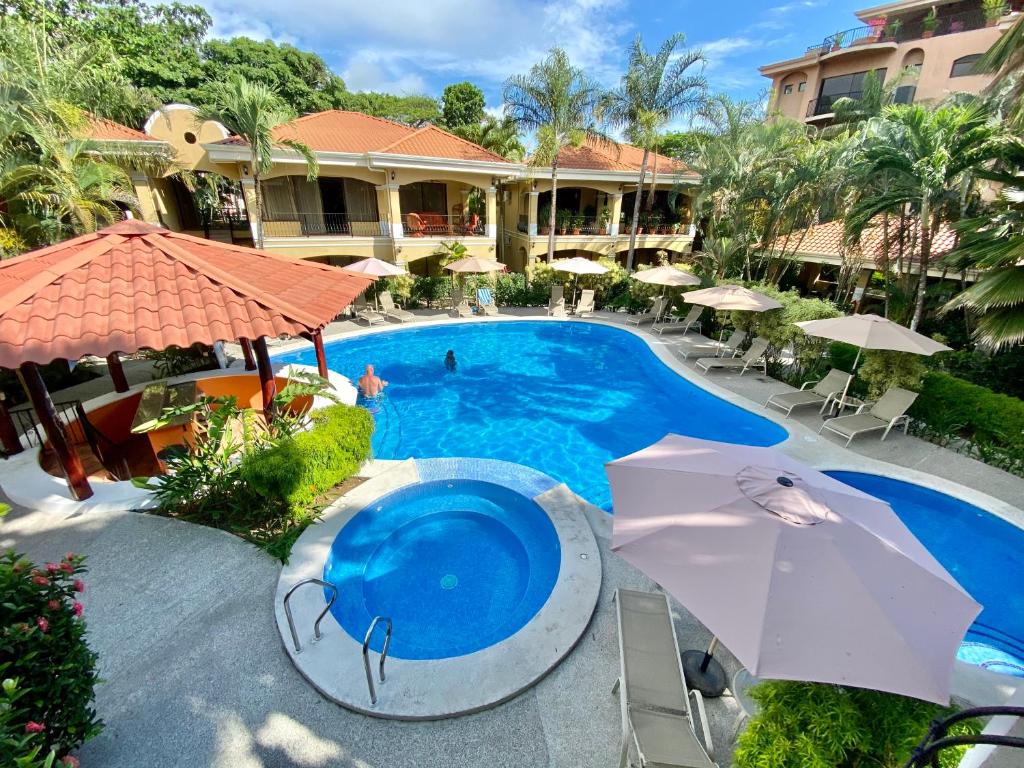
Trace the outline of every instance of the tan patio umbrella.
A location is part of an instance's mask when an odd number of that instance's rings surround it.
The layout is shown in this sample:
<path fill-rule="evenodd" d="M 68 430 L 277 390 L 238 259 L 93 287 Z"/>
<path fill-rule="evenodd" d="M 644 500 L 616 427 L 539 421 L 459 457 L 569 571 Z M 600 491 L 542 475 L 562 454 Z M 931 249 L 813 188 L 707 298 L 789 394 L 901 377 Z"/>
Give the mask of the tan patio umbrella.
<path fill-rule="evenodd" d="M 376 278 L 397 276 L 407 274 L 407 270 L 401 266 L 384 261 L 375 257 L 369 257 L 341 268 L 345 272 Z M 379 309 L 379 299 L 377 303 Z"/>
<path fill-rule="evenodd" d="M 606 274 L 609 269 L 589 259 L 582 257 L 574 257 L 569 259 L 559 260 L 552 263 L 552 270 L 575 274 L 573 297 L 578 287 L 579 275 L 586 274 Z"/>
<path fill-rule="evenodd" d="M 881 690 L 947 705 L 955 657 L 964 635 L 981 608 L 914 536 L 886 503 L 817 471 L 774 449 L 728 444 L 669 434 L 654 445 L 606 465 L 614 506 L 612 550 L 651 577 L 678 600 L 722 642 L 755 677 L 829 683 Z M 682 665 L 694 687 L 722 693 L 724 674 L 711 657 L 717 639 L 707 651 L 687 651 Z"/>
<path fill-rule="evenodd" d="M 632 273 L 630 277 L 644 283 L 673 287 L 678 287 L 700 285 L 701 281 L 697 276 L 667 265 Z"/>
<path fill-rule="evenodd" d="M 782 308 L 781 303 L 767 296 L 737 285 L 721 285 L 687 293 L 683 298 L 684 302 L 707 306 L 722 311 L 745 311 L 760 312 Z"/>
<path fill-rule="evenodd" d="M 900 351 L 929 356 L 938 352 L 951 351 L 947 346 L 878 315 L 870 314 L 859 314 L 833 318 L 794 323 L 808 335 L 848 343 L 857 346 L 858 350 L 851 373 L 855 373 L 862 351 L 866 349 Z M 849 385 L 849 380 L 843 394 L 844 403 Z"/>
<path fill-rule="evenodd" d="M 495 260 L 478 257 L 464 257 L 444 267 L 453 273 L 483 273 L 504 271 L 507 269 L 506 265 Z"/>

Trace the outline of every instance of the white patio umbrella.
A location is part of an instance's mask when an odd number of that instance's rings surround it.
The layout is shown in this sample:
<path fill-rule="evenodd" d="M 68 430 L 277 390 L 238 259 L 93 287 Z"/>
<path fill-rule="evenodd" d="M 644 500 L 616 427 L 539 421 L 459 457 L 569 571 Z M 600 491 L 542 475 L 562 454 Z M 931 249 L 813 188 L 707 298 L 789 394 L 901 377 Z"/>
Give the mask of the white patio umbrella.
<path fill-rule="evenodd" d="M 641 282 L 671 287 L 676 287 L 700 285 L 701 281 L 697 276 L 668 265 L 632 273 L 630 277 Z"/>
<path fill-rule="evenodd" d="M 913 535 L 887 504 L 817 471 L 776 450 L 710 441 L 670 434 L 656 444 L 606 465 L 614 503 L 612 550 L 651 577 L 678 600 L 722 642 L 755 677 L 832 683 L 892 692 L 947 705 L 956 654 L 965 632 L 982 609 Z M 684 668 L 698 690 L 705 683 L 712 649 L 684 653 Z"/>
<path fill-rule="evenodd" d="M 573 296 L 578 287 L 579 275 L 584 274 L 604 274 L 608 272 L 608 268 L 603 266 L 598 263 L 583 257 L 574 257 L 567 259 L 552 262 L 552 270 L 575 274 Z"/>
<path fill-rule="evenodd" d="M 342 267 L 341 270 L 355 274 L 371 276 L 378 278 L 395 276 L 407 274 L 407 270 L 401 266 L 384 261 L 374 257 L 367 258 Z M 375 296 L 375 302 L 379 306 L 379 302 Z"/>
<path fill-rule="evenodd" d="M 781 303 L 765 295 L 737 285 L 720 285 L 687 293 L 682 299 L 686 302 L 710 307 L 717 310 L 726 311 L 730 310 L 760 312 L 782 308 Z"/>
<path fill-rule="evenodd" d="M 938 352 L 950 351 L 949 347 L 878 315 L 870 314 L 857 314 L 834 318 L 798 322 L 794 324 L 811 336 L 843 342 L 855 345 L 858 349 L 851 373 L 855 373 L 862 351 L 866 349 L 899 351 L 929 356 Z M 844 403 L 849 385 L 849 380 L 843 394 Z"/>
<path fill-rule="evenodd" d="M 453 273 L 483 273 L 504 271 L 507 269 L 506 265 L 495 260 L 478 257 L 465 257 L 444 267 Z"/>

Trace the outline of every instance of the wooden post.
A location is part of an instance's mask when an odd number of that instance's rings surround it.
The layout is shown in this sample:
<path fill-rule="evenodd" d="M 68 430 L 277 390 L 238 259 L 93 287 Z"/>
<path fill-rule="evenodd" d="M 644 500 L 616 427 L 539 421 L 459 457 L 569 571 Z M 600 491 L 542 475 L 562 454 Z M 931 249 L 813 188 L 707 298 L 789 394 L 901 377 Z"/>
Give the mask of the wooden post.
<path fill-rule="evenodd" d="M 76 500 L 86 500 L 94 494 L 90 486 L 81 461 L 75 449 L 69 442 L 62 423 L 57 415 L 52 401 L 37 367 L 34 363 L 26 362 L 21 365 L 20 369 L 25 386 L 37 415 L 51 445 L 56 453 L 67 480 L 70 491 Z"/>
<path fill-rule="evenodd" d="M 0 392 L 0 443 L 3 447 L 4 452 L 9 455 L 13 455 L 24 450 L 12 418 L 4 400 L 4 395 Z"/>
<path fill-rule="evenodd" d="M 318 329 L 311 334 L 316 356 L 319 375 L 323 378 L 327 379 L 329 373 L 326 360 L 322 335 L 322 331 Z"/>
<path fill-rule="evenodd" d="M 273 400 L 276 394 L 276 382 L 267 347 L 265 337 L 261 337 L 253 342 L 261 386 L 264 415 L 268 425 L 272 422 L 275 414 Z"/>
<path fill-rule="evenodd" d="M 119 393 L 128 392 L 129 386 L 121 361 L 117 352 L 112 352 L 106 358 L 109 373 L 114 385 L 115 391 Z"/>
<path fill-rule="evenodd" d="M 252 342 L 249 339 L 243 338 L 238 340 L 242 349 L 245 361 L 245 370 L 256 370 L 257 366 L 254 357 Z"/>

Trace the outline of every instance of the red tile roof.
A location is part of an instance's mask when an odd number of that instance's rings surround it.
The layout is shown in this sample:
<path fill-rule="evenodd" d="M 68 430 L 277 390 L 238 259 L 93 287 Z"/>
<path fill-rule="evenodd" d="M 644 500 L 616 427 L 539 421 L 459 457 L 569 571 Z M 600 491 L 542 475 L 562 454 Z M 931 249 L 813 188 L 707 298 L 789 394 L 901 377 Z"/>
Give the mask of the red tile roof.
<path fill-rule="evenodd" d="M 58 358 L 74 360 L 87 354 L 132 353 L 144 348 L 157 349 L 226 340 L 307 333 L 327 324 L 374 280 L 333 267 L 184 235 L 132 219 L 90 234 L 0 262 L 0 367 L 13 368 L 24 362 L 47 363 Z"/>
<path fill-rule="evenodd" d="M 315 151 L 325 152 L 362 153 L 375 152 L 459 160 L 474 160 L 490 162 L 509 162 L 502 157 L 479 146 L 432 125 L 416 129 L 388 120 L 356 112 L 332 110 L 303 116 L 274 130 L 274 137 L 279 140 L 287 139 L 300 141 Z M 246 142 L 236 135 L 218 143 L 243 146 Z"/>
<path fill-rule="evenodd" d="M 579 147 L 565 147 L 559 152 L 558 159 L 559 167 L 571 169 L 639 172 L 643 157 L 643 149 L 627 144 L 589 138 Z M 652 151 L 648 160 L 648 169 L 656 168 L 658 173 L 676 173 L 693 174 L 692 170 L 682 162 Z"/>
<path fill-rule="evenodd" d="M 780 251 L 806 255 L 842 259 L 845 254 L 859 255 L 863 260 L 880 265 L 884 258 L 883 217 L 878 216 L 871 221 L 862 234 L 859 246 L 848 247 L 844 245 L 844 221 L 836 220 L 797 230 L 779 239 L 774 247 Z M 936 259 L 950 252 L 957 243 L 956 233 L 948 224 L 942 224 L 932 242 L 931 259 Z M 898 248 L 896 244 L 899 238 L 900 222 L 899 217 L 889 217 L 890 258 L 894 258 Z M 917 242 L 918 220 L 914 219 L 908 222 L 906 237 L 908 242 Z M 916 250 L 913 254 L 906 255 L 907 260 L 914 261 L 919 257 Z"/>
<path fill-rule="evenodd" d="M 92 115 L 88 115 L 85 138 L 97 141 L 143 141 L 157 143 L 165 143 L 142 132 L 110 120 Z"/>

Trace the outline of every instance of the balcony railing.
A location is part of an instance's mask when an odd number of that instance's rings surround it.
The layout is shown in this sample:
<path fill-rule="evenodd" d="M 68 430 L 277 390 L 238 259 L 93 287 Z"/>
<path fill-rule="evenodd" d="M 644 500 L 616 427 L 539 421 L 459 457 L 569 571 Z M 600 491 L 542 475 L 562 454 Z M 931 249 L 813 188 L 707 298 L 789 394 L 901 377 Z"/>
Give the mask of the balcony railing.
<path fill-rule="evenodd" d="M 976 9 L 955 14 L 941 15 L 935 20 L 934 25 L 927 25 L 923 15 L 894 27 L 891 20 L 888 26 L 861 26 L 838 32 L 825 38 L 822 42 L 808 47 L 807 53 L 826 53 L 855 47 L 861 45 L 880 42 L 901 42 L 980 29 L 988 25 L 984 11 Z"/>
<path fill-rule="evenodd" d="M 449 215 L 426 212 L 411 212 L 401 214 L 405 237 L 443 237 L 482 236 L 486 234 L 486 228 L 484 218 L 478 214 L 455 215 Z"/>
<path fill-rule="evenodd" d="M 303 237 L 326 236 L 372 237 L 383 235 L 381 224 L 375 217 L 340 213 L 314 212 L 266 212 L 263 222 L 264 235 L 268 237 Z"/>

